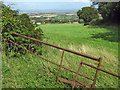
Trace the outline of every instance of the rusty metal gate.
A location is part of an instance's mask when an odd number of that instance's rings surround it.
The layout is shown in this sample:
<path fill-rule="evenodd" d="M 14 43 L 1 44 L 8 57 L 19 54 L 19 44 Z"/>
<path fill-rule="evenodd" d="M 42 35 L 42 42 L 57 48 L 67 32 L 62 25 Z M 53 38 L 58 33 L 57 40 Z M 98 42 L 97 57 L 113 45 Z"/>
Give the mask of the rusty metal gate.
<path fill-rule="evenodd" d="M 80 53 L 67 49 L 65 49 L 61 47 L 47 43 L 33 38 L 29 37 L 16 33 L 13 32 L 13 34 L 27 39 L 32 40 L 36 42 L 41 43 L 48 46 L 53 47 L 58 49 L 63 50 L 62 57 L 61 55 L 61 60 L 60 64 L 57 64 L 49 60 L 44 58 L 39 55 L 36 54 L 29 50 L 28 50 L 25 48 L 21 46 L 9 39 L 7 40 L 19 47 L 34 55 L 38 56 L 38 57 L 47 61 L 59 67 L 59 70 L 56 83 L 57 84 L 59 80 L 65 83 L 73 84 L 72 85 L 72 89 L 74 89 L 75 85 L 82 86 L 90 89 L 94 88 L 97 78 L 99 71 L 102 71 L 109 74 L 120 78 L 120 75 L 115 74 L 111 72 L 101 69 L 100 68 L 102 59 L 101 57 L 99 58 L 95 58 L 84 54 Z M 81 61 L 78 69 L 77 72 L 74 71 L 67 68 L 63 66 L 62 65 L 64 54 L 65 51 L 71 53 L 78 55 L 83 57 L 88 58 L 97 62 L 99 62 L 97 67 L 94 66 L 89 64 L 82 61 Z M 89 77 L 79 73 L 80 69 L 82 66 L 82 65 L 86 65 L 92 68 L 96 69 L 96 73 L 95 74 L 94 79 L 93 79 Z M 73 81 L 67 80 L 63 78 L 59 77 L 60 76 L 61 68 L 63 68 L 71 72 L 76 74 L 76 76 L 74 80 Z M 86 83 L 80 82 L 77 80 L 78 76 L 79 75 L 83 77 L 93 81 L 93 82 L 92 84 L 88 84 Z"/>

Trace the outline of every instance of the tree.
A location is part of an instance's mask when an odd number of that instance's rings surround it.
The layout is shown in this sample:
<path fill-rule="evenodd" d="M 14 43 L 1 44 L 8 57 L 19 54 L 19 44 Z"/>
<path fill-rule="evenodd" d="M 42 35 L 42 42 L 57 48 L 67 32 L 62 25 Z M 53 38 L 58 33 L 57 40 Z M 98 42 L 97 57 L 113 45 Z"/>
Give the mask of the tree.
<path fill-rule="evenodd" d="M 93 2 L 93 6 L 96 5 L 98 5 L 98 12 L 102 15 L 104 23 L 105 22 L 111 22 L 116 23 L 120 23 L 120 2 L 101 2 L 97 3 Z"/>
<path fill-rule="evenodd" d="M 97 19 L 99 17 L 98 13 L 96 9 L 92 7 L 83 7 L 81 11 L 80 9 L 77 13 L 77 14 L 79 18 L 79 19 L 83 19 L 85 24 L 87 24 L 94 19 Z"/>

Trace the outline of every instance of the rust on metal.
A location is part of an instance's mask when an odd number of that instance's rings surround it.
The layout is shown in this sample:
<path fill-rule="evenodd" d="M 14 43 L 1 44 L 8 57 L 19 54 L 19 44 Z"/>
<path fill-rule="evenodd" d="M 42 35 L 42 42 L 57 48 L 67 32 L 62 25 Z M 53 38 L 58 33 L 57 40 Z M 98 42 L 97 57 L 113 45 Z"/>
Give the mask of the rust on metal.
<path fill-rule="evenodd" d="M 84 83 L 80 82 L 77 80 L 75 81 L 77 82 L 83 86 L 87 88 L 90 88 L 91 86 L 91 84 Z"/>
<path fill-rule="evenodd" d="M 86 63 L 85 62 L 81 62 L 84 64 L 91 67 L 99 70 L 112 75 L 120 78 L 120 75 L 118 75 L 108 71 L 102 69 L 94 66 Z"/>
<path fill-rule="evenodd" d="M 90 84 L 79 82 L 77 79 L 75 83 L 77 86 L 83 86 L 87 88 L 90 88 L 91 86 L 91 84 Z M 73 84 L 73 81 L 71 80 L 69 80 L 59 77 L 60 81 L 64 82 L 65 83 Z"/>
<path fill-rule="evenodd" d="M 59 66 L 59 65 L 51 61 L 40 56 L 36 54 L 31 51 L 30 51 L 23 47 L 14 42 L 10 40 L 8 40 L 17 46 L 25 50 L 30 53 L 39 57 L 42 59 L 43 59 L 49 62 L 58 66 Z"/>
<path fill-rule="evenodd" d="M 27 39 L 33 40 L 46 45 L 59 49 L 69 52 L 73 53 L 74 54 L 88 58 L 96 61 L 100 61 L 98 60 L 100 59 L 93 57 L 80 53 L 67 49 L 54 45 L 50 44 L 47 43 L 33 38 L 29 37 L 16 33 L 13 32 L 13 34 L 23 37 Z"/>
<path fill-rule="evenodd" d="M 59 77 L 60 81 L 64 82 L 65 83 L 73 84 L 73 81 L 71 80 L 69 80 Z M 84 86 L 83 85 L 77 82 L 76 81 L 76 85 L 80 86 Z"/>
<path fill-rule="evenodd" d="M 64 53 L 64 51 L 63 51 L 60 64 L 58 76 L 56 84 L 57 85 L 59 79 L 61 68 L 63 59 Z"/>
<path fill-rule="evenodd" d="M 88 79 L 93 81 L 94 79 L 89 78 L 88 76 L 83 75 L 79 73 L 78 75 L 82 76 Z M 70 71 L 71 72 L 72 72 L 76 74 L 78 73 L 65 67 L 61 66 L 63 68 Z"/>
<path fill-rule="evenodd" d="M 95 85 L 99 72 L 99 70 L 97 69 L 94 79 L 93 83 L 90 89 L 92 90 L 92 89 Z M 102 60 L 101 56 L 99 59 L 98 68 L 100 68 Z"/>
<path fill-rule="evenodd" d="M 81 60 L 77 73 L 75 79 L 73 82 L 72 90 L 74 89 L 75 85 L 79 72 L 82 65 L 82 61 Z"/>
<path fill-rule="evenodd" d="M 60 65 L 57 64 L 51 61 L 40 56 L 36 54 L 29 50 L 28 50 L 25 48 L 10 40 L 9 39 L 10 42 L 21 48 L 34 55 L 38 56 L 38 57 L 47 61 L 55 65 L 60 66 Z M 63 66 L 61 66 L 63 68 L 70 71 L 71 72 L 75 73 L 76 74 L 78 73 L 74 71 L 67 68 Z M 81 74 L 77 74 L 84 77 L 88 79 L 93 81 L 95 79 L 92 79 L 88 77 Z"/>
<path fill-rule="evenodd" d="M 72 84 L 73 82 L 74 81 L 69 80 L 59 77 L 60 81 L 63 81 L 61 82 Z"/>
<path fill-rule="evenodd" d="M 102 58 L 100 58 L 98 59 L 84 54 L 80 53 L 67 49 L 65 49 L 61 47 L 47 43 L 33 38 L 29 37 L 19 34 L 13 32 L 13 34 L 14 34 L 18 36 L 23 37 L 27 39 L 35 41 L 37 45 L 37 42 L 44 44 L 48 46 L 50 46 L 58 49 L 63 50 L 63 51 L 61 59 L 60 65 L 53 62 L 40 56 L 36 54 L 31 51 L 30 52 L 30 48 L 27 49 L 14 42 L 8 38 L 8 41 L 12 42 L 11 43 L 12 45 L 12 43 L 21 48 L 32 54 L 37 56 L 42 59 L 47 61 L 55 65 L 59 66 L 59 71 L 57 79 L 57 83 L 56 84 L 58 83 L 58 80 L 63 81 L 63 82 L 73 84 L 72 88 L 74 88 L 75 85 L 81 86 L 85 86 L 84 87 L 92 89 L 94 86 L 96 82 L 99 71 L 103 71 L 104 72 L 120 78 L 120 75 L 115 74 L 111 72 L 101 69 L 100 69 Z M 67 68 L 63 66 L 62 65 L 63 58 L 64 54 L 64 51 L 66 51 L 74 54 L 88 58 L 99 62 L 98 67 L 96 67 L 94 66 L 81 61 L 80 65 L 77 72 L 74 71 Z M 86 76 L 79 73 L 80 69 L 82 65 L 83 64 L 89 66 L 93 68 L 97 69 L 95 76 L 95 77 L 96 78 L 92 79 Z M 76 74 L 75 80 L 73 81 L 67 80 L 60 77 L 59 78 L 60 74 L 61 68 L 63 68 L 67 70 Z M 92 85 L 90 84 L 83 83 L 78 81 L 77 79 L 78 75 L 82 76 L 88 79 L 93 81 L 93 84 Z"/>

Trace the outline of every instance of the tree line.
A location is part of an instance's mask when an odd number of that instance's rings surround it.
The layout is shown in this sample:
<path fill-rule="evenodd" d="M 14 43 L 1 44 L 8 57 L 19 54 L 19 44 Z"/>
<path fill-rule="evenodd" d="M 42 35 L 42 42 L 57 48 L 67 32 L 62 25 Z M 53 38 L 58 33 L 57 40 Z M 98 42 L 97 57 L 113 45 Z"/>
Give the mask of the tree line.
<path fill-rule="evenodd" d="M 75 16 L 61 16 L 61 15 L 58 17 L 49 17 L 51 18 L 45 17 L 32 17 L 31 20 L 33 20 L 37 22 L 38 23 L 44 24 L 45 23 L 68 23 L 79 22 L 80 20 Z"/>
<path fill-rule="evenodd" d="M 107 23 L 111 23 L 120 24 L 120 2 L 92 2 L 94 3 L 90 6 L 92 7 L 83 7 L 81 11 L 80 9 L 77 13 L 77 14 L 79 18 L 79 19 L 83 19 L 86 26 L 86 24 L 88 24 L 97 25 Z M 95 7 L 95 5 L 98 5 L 98 8 L 97 9 L 93 7 Z M 102 17 L 103 18 L 100 18 L 100 14 Z"/>

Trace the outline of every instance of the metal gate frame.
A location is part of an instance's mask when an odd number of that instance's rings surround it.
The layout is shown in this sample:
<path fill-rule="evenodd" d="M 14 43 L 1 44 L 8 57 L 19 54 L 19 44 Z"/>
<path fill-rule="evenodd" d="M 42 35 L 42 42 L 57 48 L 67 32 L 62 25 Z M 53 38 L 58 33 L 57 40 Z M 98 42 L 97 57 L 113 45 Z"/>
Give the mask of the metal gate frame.
<path fill-rule="evenodd" d="M 94 88 L 97 78 L 99 71 L 102 71 L 109 74 L 120 78 L 120 75 L 115 74 L 111 72 L 101 69 L 100 68 L 102 59 L 101 57 L 99 58 L 92 57 L 84 54 L 80 53 L 67 49 L 65 49 L 61 47 L 47 43 L 33 38 L 29 37 L 16 33 L 13 32 L 13 34 L 27 39 L 35 41 L 36 43 L 38 42 L 48 46 L 53 47 L 58 49 L 63 50 L 63 53 L 62 53 L 60 65 L 53 62 L 40 56 L 41 55 L 38 55 L 29 50 L 28 50 L 25 48 L 19 45 L 8 38 L 8 41 L 23 49 L 32 54 L 38 56 L 38 57 L 47 61 L 57 66 L 59 66 L 59 70 L 56 83 L 57 86 L 58 80 L 59 80 L 66 83 L 72 84 L 72 89 L 74 89 L 75 85 L 81 86 L 92 89 L 93 88 Z M 99 62 L 97 67 L 94 66 L 86 63 L 82 61 L 81 60 L 80 65 L 77 72 L 74 71 L 67 68 L 63 66 L 62 67 L 62 63 L 64 55 L 64 51 L 66 51 L 77 55 L 80 56 L 91 59 L 92 60 Z M 87 76 L 83 75 L 79 73 L 80 69 L 83 64 L 95 69 L 97 69 L 95 75 L 94 79 L 92 79 Z M 61 67 L 62 68 L 63 68 L 71 72 L 76 74 L 76 76 L 74 80 L 75 81 L 70 81 L 62 78 L 58 76 L 60 76 Z M 88 84 L 80 82 L 77 80 L 78 75 L 82 76 L 83 77 L 93 81 L 93 84 Z"/>

